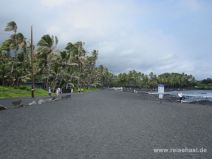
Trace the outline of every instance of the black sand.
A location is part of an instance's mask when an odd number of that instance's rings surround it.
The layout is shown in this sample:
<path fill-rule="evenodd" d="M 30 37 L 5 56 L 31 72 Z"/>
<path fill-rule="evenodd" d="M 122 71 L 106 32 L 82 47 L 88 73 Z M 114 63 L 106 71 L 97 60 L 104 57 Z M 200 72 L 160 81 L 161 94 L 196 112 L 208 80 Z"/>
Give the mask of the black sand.
<path fill-rule="evenodd" d="M 156 100 L 149 100 L 147 96 L 125 92 L 120 92 L 104 90 L 92 93 L 76 94 L 70 99 L 63 100 L 52 103 L 48 103 L 41 105 L 36 105 L 29 107 L 0 111 L 0 158 L 3 159 L 82 159 L 125 159 L 178 158 L 212 158 L 212 107 L 195 104 L 185 104 L 165 102 L 161 104 Z M 176 148 L 206 148 L 208 153 L 154 153 L 153 149 L 161 148 L 165 149 Z"/>

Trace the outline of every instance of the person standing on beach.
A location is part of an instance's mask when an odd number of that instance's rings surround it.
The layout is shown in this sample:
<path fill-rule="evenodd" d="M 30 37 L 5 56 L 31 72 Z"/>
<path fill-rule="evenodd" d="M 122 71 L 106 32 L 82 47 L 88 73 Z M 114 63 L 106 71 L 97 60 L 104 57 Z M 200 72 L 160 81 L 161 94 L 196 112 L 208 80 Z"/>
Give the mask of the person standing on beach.
<path fill-rule="evenodd" d="M 158 90 L 159 100 L 161 104 L 162 102 L 162 101 L 164 94 L 164 85 L 163 84 L 159 84 L 158 86 Z"/>
<path fill-rule="evenodd" d="M 56 91 L 56 95 L 59 96 L 60 92 L 60 88 L 57 88 Z"/>
<path fill-rule="evenodd" d="M 183 95 L 181 92 L 177 94 L 179 95 L 178 96 L 181 103 L 182 103 Z"/>
<path fill-rule="evenodd" d="M 51 88 L 49 86 L 48 92 L 48 94 L 51 98 Z"/>
<path fill-rule="evenodd" d="M 159 96 L 159 100 L 161 104 L 163 99 L 164 94 L 160 93 Z"/>

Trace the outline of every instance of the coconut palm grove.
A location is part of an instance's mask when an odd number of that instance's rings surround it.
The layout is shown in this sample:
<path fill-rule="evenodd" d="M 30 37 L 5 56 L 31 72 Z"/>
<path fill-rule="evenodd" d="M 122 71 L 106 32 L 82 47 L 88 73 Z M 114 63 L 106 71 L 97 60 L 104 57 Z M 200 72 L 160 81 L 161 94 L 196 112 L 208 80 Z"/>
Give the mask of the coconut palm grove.
<path fill-rule="evenodd" d="M 152 72 L 146 74 L 133 70 L 124 73 L 114 74 L 108 70 L 107 66 L 97 65 L 98 55 L 102 53 L 94 49 L 90 52 L 87 51 L 84 46 L 84 42 L 80 41 L 74 42 L 68 42 L 64 48 L 59 48 L 57 45 L 59 40 L 57 36 L 47 34 L 42 36 L 37 44 L 33 44 L 32 38 L 28 38 L 18 30 L 18 26 L 14 20 L 6 24 L 4 29 L 6 32 L 10 32 L 10 36 L 0 44 L 0 82 L 1 88 L 10 87 L 19 87 L 25 85 L 30 85 L 33 81 L 36 85 L 34 86 L 47 90 L 50 86 L 54 92 L 57 87 L 63 88 L 65 90 L 71 86 L 75 90 L 83 88 L 84 89 L 120 86 L 128 87 L 145 88 L 151 89 L 156 88 L 158 84 L 163 83 L 166 88 L 195 88 L 208 89 L 212 88 L 212 79 L 208 78 L 200 81 L 196 80 L 194 76 L 183 73 L 165 73 L 157 75 Z"/>

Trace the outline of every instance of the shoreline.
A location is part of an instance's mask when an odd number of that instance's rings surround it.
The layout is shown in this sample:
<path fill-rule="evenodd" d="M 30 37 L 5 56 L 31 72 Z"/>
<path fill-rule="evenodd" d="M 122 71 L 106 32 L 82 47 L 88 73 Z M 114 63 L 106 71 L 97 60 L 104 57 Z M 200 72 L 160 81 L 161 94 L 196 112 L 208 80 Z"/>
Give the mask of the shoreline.
<path fill-rule="evenodd" d="M 142 97 L 140 98 L 143 99 L 155 101 L 159 101 L 158 94 L 150 94 L 149 95 L 148 90 L 139 90 L 137 89 L 134 93 L 134 90 L 132 89 L 124 89 L 123 92 L 133 93 L 138 94 Z M 165 93 L 162 101 L 173 103 L 180 103 L 180 102 L 178 97 L 170 94 Z M 212 101 L 205 99 L 202 100 L 190 101 L 183 100 L 182 104 L 186 103 L 187 104 L 192 104 L 207 105 L 212 105 Z"/>

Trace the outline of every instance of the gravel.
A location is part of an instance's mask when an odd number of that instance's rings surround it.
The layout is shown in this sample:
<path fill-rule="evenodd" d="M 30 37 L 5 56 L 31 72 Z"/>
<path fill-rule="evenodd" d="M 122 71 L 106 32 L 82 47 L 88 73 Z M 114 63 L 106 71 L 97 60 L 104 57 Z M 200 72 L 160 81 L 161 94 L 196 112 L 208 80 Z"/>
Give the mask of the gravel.
<path fill-rule="evenodd" d="M 62 100 L 23 108 L 0 111 L 0 158 L 5 159 L 96 159 L 146 159 L 157 158 L 161 159 L 170 158 L 186 158 L 212 158 L 212 106 L 198 105 L 164 102 L 160 103 L 156 100 L 150 100 L 139 94 L 106 90 L 102 90 L 97 92 L 77 94 L 74 94 L 71 99 Z M 174 149 L 176 148 L 206 148 L 208 153 L 154 153 L 152 149 Z"/>

